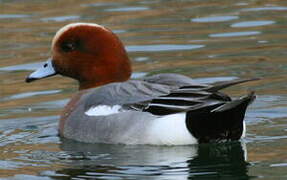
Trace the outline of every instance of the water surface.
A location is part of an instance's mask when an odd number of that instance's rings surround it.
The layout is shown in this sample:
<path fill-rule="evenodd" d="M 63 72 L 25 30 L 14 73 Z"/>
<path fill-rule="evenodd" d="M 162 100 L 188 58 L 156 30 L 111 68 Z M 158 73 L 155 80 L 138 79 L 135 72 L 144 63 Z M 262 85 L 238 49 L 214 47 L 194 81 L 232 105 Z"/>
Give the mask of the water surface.
<path fill-rule="evenodd" d="M 286 28 L 287 2 L 283 0 L 257 0 L 249 1 L 223 0 L 219 1 L 207 0 L 193 0 L 171 1 L 126 0 L 120 1 L 88 0 L 84 1 L 68 0 L 19 1 L 15 0 L 1 0 L 0 5 L 0 127 L 0 178 L 5 179 L 94 179 L 263 179 L 287 179 L 287 97 Z M 227 89 L 225 92 L 237 97 L 251 91 L 257 91 L 257 98 L 246 113 L 247 135 L 245 141 L 223 144 L 210 144 L 172 147 L 107 145 L 78 143 L 59 138 L 57 134 L 58 119 L 62 108 L 77 89 L 76 81 L 57 76 L 30 84 L 24 83 L 25 77 L 49 57 L 51 40 L 57 30 L 68 23 L 81 21 L 102 24 L 115 31 L 124 43 L 132 61 L 134 71 L 133 78 L 139 78 L 158 73 L 181 73 L 194 78 L 198 82 L 208 83 L 239 78 L 262 77 L 260 81 L 252 82 Z"/>

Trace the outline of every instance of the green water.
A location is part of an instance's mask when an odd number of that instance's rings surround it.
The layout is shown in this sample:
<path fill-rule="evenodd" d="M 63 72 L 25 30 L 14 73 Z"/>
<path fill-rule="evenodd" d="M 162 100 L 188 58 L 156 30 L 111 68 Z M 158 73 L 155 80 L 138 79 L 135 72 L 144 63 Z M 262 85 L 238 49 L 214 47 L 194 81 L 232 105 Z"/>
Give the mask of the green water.
<path fill-rule="evenodd" d="M 156 179 L 287 179 L 287 77 L 287 53 L 286 49 L 287 39 L 286 30 L 287 2 L 283 0 L 220 0 L 182 0 L 178 1 L 160 0 L 125 0 L 121 1 L 87 0 L 83 1 L 69 0 L 24 0 L 0 0 L 0 177 L 6 179 Z M 233 96 L 239 96 L 255 90 L 258 98 L 250 107 L 246 115 L 247 135 L 244 141 L 226 144 L 209 144 L 189 146 L 162 147 L 152 146 L 134 146 L 87 144 L 71 142 L 57 136 L 58 116 L 70 97 L 77 91 L 77 84 L 72 80 L 58 76 L 30 84 L 24 82 L 25 77 L 49 57 L 51 40 L 59 27 L 72 22 L 93 22 L 107 26 L 117 34 L 126 46 L 133 64 L 134 73 L 132 77 L 141 77 L 153 74 L 167 72 L 181 73 L 193 77 L 197 81 L 206 83 L 237 78 L 261 77 L 260 81 L 239 85 L 225 91 Z"/>

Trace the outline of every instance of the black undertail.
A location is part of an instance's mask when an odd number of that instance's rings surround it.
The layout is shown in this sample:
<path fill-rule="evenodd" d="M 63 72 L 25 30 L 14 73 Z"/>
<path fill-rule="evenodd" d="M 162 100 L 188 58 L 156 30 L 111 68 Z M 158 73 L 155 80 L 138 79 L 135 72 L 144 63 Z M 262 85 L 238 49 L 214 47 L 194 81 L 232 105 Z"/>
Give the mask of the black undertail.
<path fill-rule="evenodd" d="M 184 86 L 178 89 L 171 91 L 169 94 L 154 98 L 150 100 L 129 105 L 129 108 L 135 109 L 140 111 L 149 112 L 155 115 L 161 116 L 166 115 L 183 112 L 186 112 L 186 125 L 191 134 L 198 139 L 199 143 L 204 143 L 213 141 L 232 140 L 238 140 L 242 136 L 243 128 L 243 122 L 247 106 L 256 98 L 253 92 L 246 96 L 233 100 L 227 95 L 219 91 L 220 90 L 233 85 L 249 81 L 258 80 L 256 79 L 244 79 L 242 80 L 236 80 L 221 82 L 213 84 L 194 85 Z"/>
<path fill-rule="evenodd" d="M 188 111 L 186 118 L 186 124 L 188 129 L 193 136 L 197 138 L 199 143 L 203 143 L 224 141 L 228 141 L 237 140 L 241 138 L 243 131 L 243 123 L 246 110 L 247 106 L 255 99 L 254 93 L 250 93 L 249 95 L 233 101 L 231 101 L 210 111 Z"/>

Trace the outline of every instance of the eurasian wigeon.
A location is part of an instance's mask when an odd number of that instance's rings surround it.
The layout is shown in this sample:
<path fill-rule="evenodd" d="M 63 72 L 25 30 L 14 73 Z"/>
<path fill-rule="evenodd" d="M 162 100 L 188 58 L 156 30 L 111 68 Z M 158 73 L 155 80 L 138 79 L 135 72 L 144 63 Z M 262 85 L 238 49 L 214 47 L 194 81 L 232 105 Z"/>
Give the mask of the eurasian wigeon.
<path fill-rule="evenodd" d="M 247 106 L 255 99 L 254 93 L 235 99 L 219 91 L 226 87 L 255 79 L 235 80 L 211 84 L 196 84 L 191 78 L 177 74 L 158 74 L 138 80 L 130 80 L 131 72 L 131 64 L 124 46 L 116 35 L 105 27 L 91 23 L 74 23 L 65 26 L 58 31 L 52 41 L 52 57 L 41 67 L 27 77 L 26 82 L 30 82 L 39 79 L 59 74 L 78 80 L 80 90 L 65 107 L 59 122 L 59 132 L 61 136 L 78 141 L 90 143 L 135 144 L 174 145 L 182 145 L 211 142 L 238 140 L 245 135 L 245 127 L 244 118 Z"/>

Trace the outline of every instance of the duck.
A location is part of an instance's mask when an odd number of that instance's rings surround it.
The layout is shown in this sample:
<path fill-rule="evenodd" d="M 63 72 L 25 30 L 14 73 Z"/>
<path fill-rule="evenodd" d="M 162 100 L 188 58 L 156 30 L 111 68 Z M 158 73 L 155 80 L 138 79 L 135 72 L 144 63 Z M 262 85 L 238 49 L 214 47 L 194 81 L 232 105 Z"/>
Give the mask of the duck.
<path fill-rule="evenodd" d="M 51 57 L 36 70 L 26 77 L 26 82 L 31 82 L 59 74 L 77 80 L 79 85 L 79 90 L 66 105 L 59 119 L 59 136 L 72 140 L 87 143 L 121 144 L 130 145 L 183 145 L 237 141 L 243 138 L 246 133 L 245 116 L 247 107 L 253 102 L 256 97 L 255 93 L 251 92 L 246 95 L 236 98 L 232 98 L 220 90 L 241 83 L 256 80 L 258 78 L 239 79 L 210 83 L 198 83 L 188 76 L 170 73 L 157 74 L 138 79 L 131 79 L 132 68 L 130 60 L 123 44 L 117 35 L 104 26 L 93 23 L 71 23 L 59 29 L 52 40 L 51 47 Z"/>

